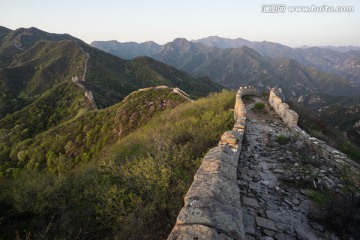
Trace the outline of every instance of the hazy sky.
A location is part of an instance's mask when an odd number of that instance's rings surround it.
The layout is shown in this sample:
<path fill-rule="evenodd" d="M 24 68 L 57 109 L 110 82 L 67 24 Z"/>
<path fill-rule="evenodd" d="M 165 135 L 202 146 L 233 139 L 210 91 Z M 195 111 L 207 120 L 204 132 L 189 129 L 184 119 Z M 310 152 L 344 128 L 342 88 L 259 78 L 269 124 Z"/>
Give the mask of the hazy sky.
<path fill-rule="evenodd" d="M 95 40 L 103 40 L 134 41 L 141 42 L 151 40 L 162 44 L 173 40 L 178 37 L 184 37 L 190 40 L 214 35 L 231 38 L 239 37 L 254 41 L 261 41 L 265 40 L 282 43 L 294 47 L 304 45 L 353 45 L 360 46 L 360 0 L 302 0 L 298 1 L 292 0 L 174 0 L 0 0 L 0 25 L 13 29 L 33 26 L 49 32 L 60 33 L 68 33 L 89 43 Z M 354 6 L 355 11 L 351 13 L 291 13 L 287 11 L 283 13 L 261 13 L 261 5 L 275 3 L 290 5 L 319 6 L 323 5 L 336 6 Z"/>

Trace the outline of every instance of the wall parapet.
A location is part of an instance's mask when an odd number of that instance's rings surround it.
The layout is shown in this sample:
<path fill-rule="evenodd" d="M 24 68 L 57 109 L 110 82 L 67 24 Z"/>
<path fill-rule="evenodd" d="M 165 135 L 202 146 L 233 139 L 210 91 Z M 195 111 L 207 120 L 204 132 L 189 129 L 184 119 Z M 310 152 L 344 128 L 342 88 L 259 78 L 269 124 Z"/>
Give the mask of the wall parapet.
<path fill-rule="evenodd" d="M 183 240 L 187 239 L 208 240 L 225 240 L 236 239 L 240 240 L 245 239 L 245 235 L 240 198 L 240 190 L 237 183 L 237 174 L 238 164 L 244 132 L 246 119 L 246 112 L 245 105 L 242 100 L 242 96 L 247 95 L 258 95 L 258 91 L 252 87 L 242 87 L 237 91 L 234 110 L 235 124 L 232 130 L 226 132 L 222 135 L 218 145 L 210 150 L 203 159 L 201 164 L 194 177 L 194 180 L 187 193 L 184 200 L 184 206 L 181 210 L 177 218 L 176 224 L 169 236 L 167 240 Z"/>
<path fill-rule="evenodd" d="M 269 95 L 269 99 L 268 101 L 270 105 L 281 118 L 286 125 L 286 126 L 290 127 L 297 126 L 298 121 L 299 117 L 297 113 L 289 108 L 289 105 L 283 102 L 279 96 L 279 93 L 277 89 L 273 88 L 272 88 Z"/>
<path fill-rule="evenodd" d="M 332 147 L 328 145 L 323 141 L 311 136 L 299 127 L 297 125 L 299 116 L 295 111 L 291 110 L 287 104 L 282 102 L 281 98 L 279 96 L 279 92 L 273 88 L 270 92 L 269 99 L 269 103 L 276 113 L 281 117 L 283 121 L 295 135 L 303 141 L 309 146 L 316 150 L 318 154 L 336 166 L 340 168 L 347 166 L 353 168 L 360 169 L 360 164 L 357 163 L 348 158 L 345 154 Z"/>
<path fill-rule="evenodd" d="M 352 160 L 348 158 L 345 154 L 334 148 L 328 145 L 323 141 L 314 137 L 312 137 L 298 126 L 294 126 L 291 130 L 296 136 L 305 142 L 308 146 L 312 146 L 313 149 L 317 150 L 317 153 L 325 159 L 326 159 L 333 164 L 339 168 L 341 168 L 345 166 L 356 169 L 360 170 L 360 164 L 359 164 Z"/>

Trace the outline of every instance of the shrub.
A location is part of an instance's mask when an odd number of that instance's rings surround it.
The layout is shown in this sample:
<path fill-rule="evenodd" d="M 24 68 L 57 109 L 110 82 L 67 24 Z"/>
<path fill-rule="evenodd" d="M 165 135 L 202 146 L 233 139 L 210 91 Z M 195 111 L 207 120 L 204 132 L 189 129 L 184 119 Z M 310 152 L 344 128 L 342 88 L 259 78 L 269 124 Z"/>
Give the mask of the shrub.
<path fill-rule="evenodd" d="M 339 147 L 339 149 L 343 152 L 349 156 L 347 157 L 349 157 L 358 162 L 360 162 L 360 148 L 349 141 L 344 141 L 346 142 L 341 143 Z"/>
<path fill-rule="evenodd" d="M 248 95 L 247 95 L 243 97 L 243 100 L 247 101 L 251 100 L 251 97 Z"/>
<path fill-rule="evenodd" d="M 290 139 L 288 136 L 281 134 L 279 135 L 277 135 L 275 140 L 276 140 L 277 143 L 281 145 L 285 145 L 285 144 L 289 143 Z"/>
<path fill-rule="evenodd" d="M 100 177 L 99 172 L 95 166 L 89 165 L 81 169 L 72 170 L 62 175 L 56 176 L 48 173 L 31 170 L 24 171 L 19 174 L 16 179 L 5 180 L 1 181 L 0 198 L 0 205 L 2 220 L 0 230 L 0 239 L 77 239 L 81 234 L 81 238 L 101 238 L 101 227 L 100 223 L 96 217 L 96 205 L 99 201 L 98 194 L 94 189 L 100 182 Z M 31 238 L 24 236 L 28 234 Z"/>
<path fill-rule="evenodd" d="M 200 163 L 199 159 L 194 159 L 191 155 L 191 145 L 180 146 L 173 143 L 168 139 L 158 139 L 154 153 L 129 159 L 122 163 L 112 161 L 104 165 L 104 174 L 119 179 L 118 183 L 114 182 L 106 188 L 100 187 L 98 193 L 101 200 L 97 207 L 97 216 L 103 222 L 104 226 L 111 228 L 120 239 L 142 239 L 146 236 L 152 236 L 151 239 L 163 239 L 171 229 L 174 224 L 178 213 L 183 203 L 183 196 L 192 180 L 194 174 Z"/>
<path fill-rule="evenodd" d="M 329 199 L 325 194 L 319 191 L 313 190 L 314 189 L 310 189 L 308 190 L 307 191 L 307 195 L 311 197 L 314 201 L 315 203 L 320 205 L 321 206 L 326 206 L 326 204 L 328 204 L 330 200 Z"/>
<path fill-rule="evenodd" d="M 265 105 L 264 103 L 260 102 L 256 102 L 254 106 L 255 109 L 260 110 L 264 109 Z"/>

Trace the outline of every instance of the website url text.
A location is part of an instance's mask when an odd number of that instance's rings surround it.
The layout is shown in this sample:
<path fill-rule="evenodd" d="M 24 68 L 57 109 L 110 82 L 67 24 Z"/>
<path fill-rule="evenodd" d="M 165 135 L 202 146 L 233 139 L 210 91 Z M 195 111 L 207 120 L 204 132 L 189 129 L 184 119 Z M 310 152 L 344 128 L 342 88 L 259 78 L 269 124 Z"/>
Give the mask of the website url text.
<path fill-rule="evenodd" d="M 292 13 L 350 13 L 355 11 L 355 10 L 354 6 L 338 6 L 322 5 L 294 6 L 288 6 L 284 4 L 265 4 L 261 6 L 261 12 L 264 13 L 283 13 L 287 12 Z"/>

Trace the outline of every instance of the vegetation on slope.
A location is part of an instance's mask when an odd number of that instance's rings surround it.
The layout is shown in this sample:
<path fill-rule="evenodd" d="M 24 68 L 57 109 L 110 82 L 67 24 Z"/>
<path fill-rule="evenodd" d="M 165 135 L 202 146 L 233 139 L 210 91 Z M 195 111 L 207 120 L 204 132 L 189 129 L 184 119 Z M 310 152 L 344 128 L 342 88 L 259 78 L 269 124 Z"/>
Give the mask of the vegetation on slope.
<path fill-rule="evenodd" d="M 49 93 L 47 98 L 41 99 L 23 110 L 10 115 L 0 121 L 0 136 L 3 140 L 0 144 L 0 159 L 1 163 L 0 174 L 5 175 L 11 175 L 15 174 L 24 167 L 38 170 L 46 168 L 53 172 L 64 171 L 72 168 L 79 163 L 87 162 L 100 152 L 103 147 L 126 135 L 148 121 L 154 114 L 165 109 L 173 107 L 187 100 L 176 94 L 170 88 L 152 89 L 133 93 L 124 101 L 109 108 L 98 111 L 87 112 L 83 105 L 89 104 L 83 97 L 77 100 L 72 96 L 68 94 L 72 92 L 68 87 L 74 87 L 80 91 L 75 84 L 71 86 L 62 84 Z"/>
<path fill-rule="evenodd" d="M 45 32 L 35 28 L 21 28 L 13 31 L 0 26 L 0 118 L 19 110 L 25 107 L 39 99 L 43 93 L 50 89 L 60 82 L 71 82 L 71 77 L 82 75 L 84 67 L 86 56 L 75 41 L 81 41 L 67 34 L 53 34 Z"/>
<path fill-rule="evenodd" d="M 211 92 L 220 90 L 224 88 L 208 79 L 197 79 L 185 73 L 167 65 L 146 57 L 132 60 L 124 60 L 94 48 L 81 41 L 69 35 L 50 34 L 34 28 L 9 31 L 4 30 L 0 47 L 0 118 L 23 108 L 37 100 L 46 91 L 61 82 L 70 82 L 73 77 L 78 76 L 84 86 L 93 93 L 97 107 L 102 108 L 110 106 L 119 102 L 130 93 L 141 88 L 163 85 L 180 88 L 194 97 L 203 97 Z M 85 79 L 82 79 L 85 68 L 87 62 Z"/>
<path fill-rule="evenodd" d="M 73 83 L 62 83 L 48 91 L 39 99 L 32 104 L 12 114 L 7 115 L 5 118 L 0 119 L 0 175 L 11 174 L 14 170 L 24 167 L 32 156 L 24 153 L 37 151 L 40 145 L 25 151 L 31 144 L 34 140 L 34 137 L 45 131 L 73 118 L 77 115 L 92 109 L 92 107 L 83 94 L 82 90 Z M 49 141 L 57 145 L 57 140 L 53 138 Z M 41 150 L 38 154 L 42 154 Z"/>
<path fill-rule="evenodd" d="M 204 154 L 217 143 L 222 133 L 233 126 L 233 114 L 230 110 L 234 105 L 235 92 L 224 91 L 194 102 L 188 102 L 154 117 L 145 125 L 102 152 L 97 161 L 90 159 L 90 163 L 59 173 L 29 169 L 22 171 L 13 178 L 0 180 L 0 209 L 2 218 L 0 224 L 0 236 L 5 239 L 24 238 L 40 238 L 51 239 L 58 238 L 73 239 L 77 238 L 86 239 L 158 239 L 166 237 L 175 221 L 177 213 L 181 209 L 184 195 L 192 181 L 193 174 L 197 169 Z M 99 124 L 101 128 L 106 126 L 111 111 L 107 109 L 91 113 L 91 117 L 87 119 L 88 129 L 95 130 Z M 67 128 L 68 123 L 63 123 L 62 128 L 65 135 L 76 129 Z M 132 96 L 123 103 L 129 102 L 128 110 L 132 109 L 131 100 Z M 104 116 L 104 122 L 99 121 L 100 115 Z M 91 137 L 96 143 L 100 138 Z M 80 117 L 76 121 L 83 122 Z M 109 120 L 111 124 L 116 124 Z"/>
<path fill-rule="evenodd" d="M 41 41 L 53 41 L 74 40 L 81 41 L 67 34 L 54 34 L 45 32 L 40 30 L 33 27 L 29 28 L 20 28 L 13 31 L 9 29 L 4 28 L 0 26 L 0 68 L 8 66 L 18 55 L 23 53 L 29 49 L 37 43 Z"/>
<path fill-rule="evenodd" d="M 221 90 L 221 86 L 212 82 L 208 79 L 196 79 L 176 69 L 149 58 L 140 58 L 129 62 L 96 49 L 68 35 L 59 35 L 47 33 L 34 28 L 20 29 L 14 31 L 3 29 L 4 34 L 0 48 L 0 60 L 4 58 L 3 49 L 15 48 L 21 52 L 11 53 L 11 61 L 4 67 L 0 69 L 0 169 L 0 174 L 10 175 L 14 174 L 25 166 L 32 168 L 43 168 L 56 162 L 64 162 L 65 158 L 69 157 L 68 168 L 91 158 L 106 142 L 93 139 L 92 133 L 89 129 L 83 128 L 85 124 L 69 131 L 68 136 L 64 136 L 62 124 L 83 113 L 99 108 L 111 106 L 119 102 L 130 93 L 144 87 L 163 85 L 178 87 L 196 97 L 205 96 L 210 92 Z M 90 89 L 94 96 L 96 105 L 84 96 Z M 83 116 L 78 120 L 87 121 L 88 117 L 97 117 L 96 113 L 91 113 L 95 116 Z M 80 77 L 76 85 L 71 79 L 76 76 Z M 89 126 L 97 129 L 94 131 L 106 131 L 98 126 Z M 76 140 L 71 141 L 72 134 L 76 134 Z M 85 69 L 87 69 L 85 79 L 82 78 Z M 57 132 L 45 132 L 50 129 Z M 63 143 L 66 139 L 66 151 Z M 54 140 L 54 135 L 60 138 Z"/>
<path fill-rule="evenodd" d="M 64 41 L 60 42 L 40 42 L 36 44 L 30 49 L 24 53 L 19 55 L 7 68 L 0 68 L 0 87 L 1 91 L 0 100 L 0 118 L 7 114 L 19 110 L 38 99 L 42 94 L 56 85 L 61 82 L 70 82 L 72 76 L 81 76 L 84 67 L 86 56 L 74 41 Z"/>
<path fill-rule="evenodd" d="M 143 230 L 141 237 L 156 239 L 167 234 L 182 203 L 182 197 L 190 182 L 201 156 L 219 139 L 219 135 L 232 124 L 232 114 L 228 109 L 233 106 L 234 93 L 226 92 L 179 108 L 179 113 L 170 111 L 168 118 L 160 113 L 188 100 L 166 89 L 149 90 L 132 94 L 120 103 L 128 94 L 140 88 L 162 85 L 180 88 L 194 97 L 206 96 L 209 92 L 218 91 L 223 88 L 209 79 L 197 79 L 167 65 L 146 57 L 126 61 L 96 49 L 68 35 L 49 34 L 34 28 L 14 30 L 1 29 L 0 62 L 0 181 L 1 187 L 0 192 L 0 238 L 51 238 L 108 238 L 138 239 L 141 231 L 134 232 L 134 225 Z M 97 107 L 103 110 L 96 110 L 92 100 L 85 96 L 92 91 Z M 110 146 L 128 135 L 129 139 L 112 147 Z M 155 116 L 158 122 L 143 126 Z M 133 135 L 133 131 L 144 126 L 143 131 Z M 79 76 L 79 81 L 71 81 L 74 76 Z M 83 80 L 84 69 L 87 74 Z M 138 137 L 142 141 L 134 142 Z M 154 136 L 161 136 L 158 141 Z"/>

